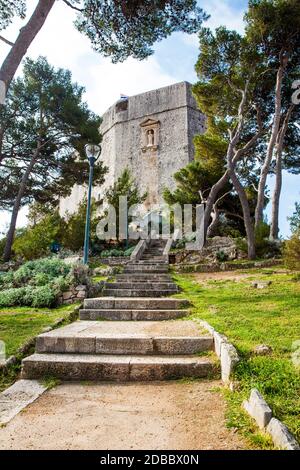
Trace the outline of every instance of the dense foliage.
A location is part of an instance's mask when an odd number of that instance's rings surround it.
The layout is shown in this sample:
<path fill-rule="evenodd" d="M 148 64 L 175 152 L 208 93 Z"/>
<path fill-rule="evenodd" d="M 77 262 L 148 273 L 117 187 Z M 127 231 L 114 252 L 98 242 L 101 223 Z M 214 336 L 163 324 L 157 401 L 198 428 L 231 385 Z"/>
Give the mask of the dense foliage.
<path fill-rule="evenodd" d="M 18 270 L 5 273 L 0 275 L 0 307 L 20 306 L 43 307 L 52 307 L 56 305 L 62 293 L 70 287 L 89 282 L 85 266 L 72 266 L 55 257 L 53 258 L 45 258 L 27 262 L 21 266 Z"/>

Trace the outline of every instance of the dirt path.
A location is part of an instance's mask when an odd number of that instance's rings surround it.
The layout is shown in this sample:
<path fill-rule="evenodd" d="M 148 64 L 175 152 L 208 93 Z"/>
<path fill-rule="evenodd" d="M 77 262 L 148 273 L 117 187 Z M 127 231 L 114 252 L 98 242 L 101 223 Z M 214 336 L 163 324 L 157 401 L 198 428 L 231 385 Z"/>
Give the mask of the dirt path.
<path fill-rule="evenodd" d="M 15 418 L 5 427 L 0 430 L 0 449 L 91 449 L 106 450 L 121 449 L 125 450 L 136 449 L 170 449 L 174 450 L 191 449 L 244 449 L 245 445 L 240 436 L 226 428 L 224 419 L 225 405 L 224 400 L 216 388 L 222 385 L 217 381 L 196 381 L 191 383 L 173 382 L 126 384 L 87 384 L 65 383 L 47 392 Z"/>

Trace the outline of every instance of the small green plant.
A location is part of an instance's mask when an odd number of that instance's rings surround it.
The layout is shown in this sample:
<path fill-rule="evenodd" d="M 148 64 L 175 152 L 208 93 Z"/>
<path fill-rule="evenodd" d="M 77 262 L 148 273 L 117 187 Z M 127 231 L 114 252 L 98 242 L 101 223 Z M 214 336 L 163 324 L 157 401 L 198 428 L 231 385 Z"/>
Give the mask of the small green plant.
<path fill-rule="evenodd" d="M 224 250 L 220 250 L 216 253 L 216 257 L 219 262 L 224 262 L 228 261 L 228 254 L 223 251 Z"/>
<path fill-rule="evenodd" d="M 42 385 L 48 389 L 49 390 L 56 387 L 56 386 L 60 385 L 61 381 L 61 380 L 55 377 L 51 376 L 45 376 L 42 381 Z"/>

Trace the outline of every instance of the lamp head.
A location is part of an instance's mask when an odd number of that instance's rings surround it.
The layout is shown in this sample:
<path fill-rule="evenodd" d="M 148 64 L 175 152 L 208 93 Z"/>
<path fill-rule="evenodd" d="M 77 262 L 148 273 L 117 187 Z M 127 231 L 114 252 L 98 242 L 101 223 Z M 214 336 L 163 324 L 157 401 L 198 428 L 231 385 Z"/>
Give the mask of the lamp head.
<path fill-rule="evenodd" d="M 100 155 L 101 151 L 101 147 L 99 145 L 93 144 L 86 144 L 85 147 L 85 152 L 90 163 L 90 164 L 94 164 Z"/>

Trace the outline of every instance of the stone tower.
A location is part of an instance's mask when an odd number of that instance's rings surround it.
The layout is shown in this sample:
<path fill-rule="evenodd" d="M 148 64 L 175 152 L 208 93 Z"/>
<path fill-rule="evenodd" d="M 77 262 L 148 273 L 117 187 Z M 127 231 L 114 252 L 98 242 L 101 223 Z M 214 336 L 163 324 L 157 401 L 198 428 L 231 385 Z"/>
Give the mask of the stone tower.
<path fill-rule="evenodd" d="M 139 185 L 142 192 L 148 191 L 148 197 L 145 203 L 146 208 L 163 202 L 162 194 L 165 187 L 172 189 L 176 186 L 172 175 L 193 160 L 194 154 L 193 137 L 197 134 L 202 134 L 205 129 L 205 116 L 200 112 L 192 95 L 190 83 L 183 82 L 119 100 L 104 113 L 100 130 L 103 137 L 101 159 L 109 169 L 105 183 L 101 188 L 94 188 L 94 197 L 99 200 L 103 198 L 104 191 L 114 183 L 127 166 Z M 85 193 L 84 188 L 74 187 L 71 196 L 61 201 L 60 205 L 61 213 L 74 211 Z"/>

